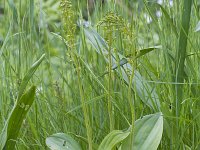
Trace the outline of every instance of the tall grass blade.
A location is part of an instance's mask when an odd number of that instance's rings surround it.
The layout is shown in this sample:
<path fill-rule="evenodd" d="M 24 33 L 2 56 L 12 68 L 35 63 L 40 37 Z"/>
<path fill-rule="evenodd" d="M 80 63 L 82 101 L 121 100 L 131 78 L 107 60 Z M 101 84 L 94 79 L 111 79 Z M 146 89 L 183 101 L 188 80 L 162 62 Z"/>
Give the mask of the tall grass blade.
<path fill-rule="evenodd" d="M 8 42 L 10 34 L 12 29 L 11 24 L 7 33 L 4 41 L 3 40 L 3 44 L 0 49 L 0 57 L 1 57 L 5 48 L 7 42 Z"/>
<path fill-rule="evenodd" d="M 27 85 L 27 84 L 37 69 L 41 63 L 44 59 L 45 58 L 45 54 L 43 54 L 31 67 L 26 74 L 21 83 L 19 89 L 18 97 L 19 99 L 22 95 Z"/>
<path fill-rule="evenodd" d="M 11 9 L 13 14 L 13 18 L 16 24 L 17 22 L 18 24 L 18 14 L 17 9 L 15 5 L 15 2 L 13 0 L 9 0 L 7 1 L 9 5 L 9 6 Z"/>
<path fill-rule="evenodd" d="M 178 39 L 178 34 L 177 29 L 172 20 L 170 17 L 170 16 L 166 10 L 163 6 L 157 3 L 156 4 L 161 10 L 165 17 L 167 22 L 168 22 L 172 30 Z"/>
<path fill-rule="evenodd" d="M 184 3 L 182 15 L 182 20 L 180 33 L 179 42 L 178 48 L 176 52 L 176 64 L 175 68 L 176 78 L 175 80 L 177 83 L 182 83 L 184 80 L 184 65 L 186 56 L 187 42 L 188 37 L 188 33 L 190 26 L 190 17 L 191 13 L 192 3 L 193 0 L 184 0 Z M 179 84 L 178 84 L 175 86 L 176 92 L 176 98 L 175 102 L 176 110 L 176 116 L 178 117 L 180 114 L 180 106 L 183 96 L 183 85 Z"/>

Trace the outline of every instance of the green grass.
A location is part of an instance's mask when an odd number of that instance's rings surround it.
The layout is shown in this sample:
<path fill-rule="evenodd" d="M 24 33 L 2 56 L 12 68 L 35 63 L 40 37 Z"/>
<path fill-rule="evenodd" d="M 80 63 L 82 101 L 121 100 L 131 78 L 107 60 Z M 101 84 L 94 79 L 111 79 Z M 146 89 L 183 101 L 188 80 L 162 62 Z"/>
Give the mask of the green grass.
<path fill-rule="evenodd" d="M 65 144 L 76 148 L 87 149 L 103 149 L 107 146 L 117 150 L 121 145 L 122 149 L 132 149 L 149 144 L 136 144 L 142 137 L 144 132 L 153 138 L 153 133 L 162 134 L 162 139 L 153 140 L 151 149 L 160 149 L 164 150 L 189 149 L 200 150 L 200 115 L 199 72 L 200 58 L 199 54 L 200 38 L 199 32 L 194 32 L 199 19 L 198 4 L 196 0 L 192 1 L 182 0 L 174 1 L 171 7 L 168 0 L 160 6 L 155 1 L 125 0 L 111 0 L 102 5 L 98 3 L 95 10 L 88 19 L 92 23 L 89 28 L 82 25 L 77 26 L 81 20 L 81 12 L 87 13 L 85 1 L 78 1 L 63 13 L 64 8 L 60 8 L 60 1 L 52 0 L 48 1 L 40 0 L 21 1 L 3 0 L 0 4 L 0 121 L 0 130 L 4 128 L 17 101 L 27 87 L 34 84 L 36 88 L 35 99 L 23 122 L 18 134 L 14 139 L 15 149 L 50 149 L 46 146 L 52 141 L 57 140 L 51 137 L 61 136 L 63 140 L 60 144 Z M 34 62 L 40 58 L 45 53 L 45 58 L 38 68 L 31 73 L 27 80 L 24 79 Z M 145 16 L 152 17 L 152 22 L 148 24 Z M 158 18 L 155 11 L 160 11 L 162 16 Z M 163 133 L 162 128 L 161 117 L 163 117 Z M 57 133 L 65 133 L 66 135 Z"/>

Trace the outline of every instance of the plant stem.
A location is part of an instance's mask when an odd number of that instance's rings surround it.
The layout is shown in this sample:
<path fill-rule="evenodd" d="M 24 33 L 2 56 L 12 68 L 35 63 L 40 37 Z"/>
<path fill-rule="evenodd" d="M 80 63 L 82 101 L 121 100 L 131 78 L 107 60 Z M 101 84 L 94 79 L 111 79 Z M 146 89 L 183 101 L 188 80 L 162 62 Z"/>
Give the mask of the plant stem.
<path fill-rule="evenodd" d="M 176 94 L 175 100 L 175 104 L 174 105 L 176 109 L 175 111 L 176 117 L 177 118 L 176 121 L 177 130 L 175 138 L 179 140 L 177 145 L 179 146 L 179 143 L 182 141 L 178 137 L 181 127 L 179 130 L 180 122 L 179 120 L 181 108 L 181 104 L 183 97 L 183 84 L 178 84 L 184 82 L 184 64 L 185 62 L 187 45 L 188 33 L 190 25 L 190 19 L 192 4 L 192 0 L 184 0 L 183 8 L 182 13 L 182 18 L 180 34 L 179 39 L 179 43 L 178 48 L 176 54 L 176 59 L 175 69 L 176 77 L 175 82 L 177 83 L 175 86 L 175 96 Z"/>
<path fill-rule="evenodd" d="M 179 45 L 176 54 L 176 65 L 175 69 L 176 75 L 176 79 L 175 79 L 177 83 L 182 83 L 184 80 L 184 64 L 186 56 L 187 41 L 189 28 L 190 26 L 190 17 L 192 4 L 192 0 L 184 0 L 184 4 L 183 8 L 182 19 L 181 27 L 179 39 Z M 176 96 L 177 96 L 175 101 L 176 111 L 176 116 L 179 117 L 180 113 L 180 107 L 181 101 L 183 97 L 183 85 L 181 84 L 176 84 L 175 88 L 176 90 Z"/>
<path fill-rule="evenodd" d="M 78 83 L 80 95 L 81 99 L 82 107 L 84 115 L 84 119 L 86 127 L 87 133 L 88 142 L 89 148 L 87 149 L 92 150 L 92 131 L 89 115 L 89 109 L 86 105 L 85 98 L 84 94 L 83 87 L 81 80 L 81 68 L 80 63 L 76 55 L 74 53 L 73 55 L 74 61 L 76 68 L 76 70 L 78 78 Z"/>
<path fill-rule="evenodd" d="M 108 77 L 109 75 L 108 80 L 108 110 L 110 122 L 110 130 L 111 132 L 114 128 L 114 120 L 113 115 L 112 100 L 112 54 L 111 50 L 112 40 L 112 32 L 110 32 L 109 36 L 108 34 L 109 38 L 108 37 L 109 41 L 109 49 L 108 53 L 109 53 L 108 55 L 109 59 L 108 57 L 109 61 L 109 65 L 108 67 L 109 73 Z"/>
<path fill-rule="evenodd" d="M 130 140 L 131 145 L 130 146 L 130 150 L 131 150 L 133 146 L 133 142 L 134 136 L 133 137 L 134 133 L 133 135 L 134 131 L 134 124 L 135 120 L 134 107 L 132 100 L 132 96 L 131 91 L 132 93 L 132 87 L 133 85 L 132 84 L 134 76 L 134 65 L 132 65 L 133 70 L 132 71 L 130 78 L 128 90 L 128 98 L 131 109 L 131 116 L 132 122 L 131 123 L 132 127 L 131 128 L 130 138 L 131 142 Z"/>

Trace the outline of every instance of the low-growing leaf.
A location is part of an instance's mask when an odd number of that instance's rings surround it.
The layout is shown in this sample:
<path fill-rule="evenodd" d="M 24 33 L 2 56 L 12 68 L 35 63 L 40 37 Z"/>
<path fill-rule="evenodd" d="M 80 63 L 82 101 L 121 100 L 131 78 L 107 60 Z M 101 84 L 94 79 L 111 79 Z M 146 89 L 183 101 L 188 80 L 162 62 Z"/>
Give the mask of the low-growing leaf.
<path fill-rule="evenodd" d="M 162 137 L 163 129 L 163 118 L 162 113 L 155 113 L 157 114 L 153 114 L 145 116 L 143 118 L 136 120 L 135 125 L 134 131 L 133 146 L 131 149 L 132 150 L 156 150 L 158 147 L 160 143 Z M 130 134 L 123 142 L 121 148 L 121 150 L 130 150 L 131 141 L 130 140 Z"/>
<path fill-rule="evenodd" d="M 25 93 L 24 92 L 28 83 L 30 79 L 33 75 L 40 64 L 43 60 L 45 56 L 44 53 L 39 60 L 34 63 L 27 73 L 23 79 L 19 89 L 18 96 L 17 100 L 10 114 L 2 131 L 0 137 L 0 150 L 6 147 L 6 149 L 14 149 L 17 137 L 21 127 L 22 123 L 25 118 L 27 113 L 31 106 L 34 100 L 34 99 L 36 88 L 37 87 L 33 86 Z"/>
<path fill-rule="evenodd" d="M 62 133 L 58 133 L 54 134 L 46 138 L 46 145 L 52 150 L 81 150 L 81 148 L 78 142 L 77 142 L 70 136 L 66 134 Z"/>
<path fill-rule="evenodd" d="M 129 130 L 125 131 L 117 130 L 115 130 L 113 131 L 106 136 L 101 143 L 98 149 L 99 150 L 112 150 L 115 146 L 126 138 L 127 138 L 130 133 L 130 131 Z"/>
<path fill-rule="evenodd" d="M 10 114 L 9 118 L 1 134 L 0 139 L 0 148 L 1 150 L 4 146 L 7 149 L 14 149 L 19 132 L 24 119 L 25 119 L 26 115 L 32 104 L 33 103 L 35 94 L 36 88 L 35 86 L 32 86 L 28 91 L 24 93 L 15 105 L 11 113 Z"/>

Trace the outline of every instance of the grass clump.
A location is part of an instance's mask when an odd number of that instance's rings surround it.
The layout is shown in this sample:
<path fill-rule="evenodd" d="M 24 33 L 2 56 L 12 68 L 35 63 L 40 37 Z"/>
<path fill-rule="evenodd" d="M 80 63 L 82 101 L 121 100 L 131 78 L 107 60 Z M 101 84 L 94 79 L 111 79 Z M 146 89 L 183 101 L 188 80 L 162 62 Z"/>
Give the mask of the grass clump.
<path fill-rule="evenodd" d="M 199 149 L 200 132 L 199 93 L 199 55 L 198 51 L 199 43 L 198 20 L 198 2 L 183 0 L 177 1 L 166 0 L 161 3 L 161 1 L 117 0 L 97 1 L 93 3 L 89 1 L 56 0 L 47 1 L 43 0 L 37 1 L 0 1 L 0 62 L 1 66 L 0 73 L 0 129 L 3 129 L 15 107 L 16 103 L 22 95 L 26 94 L 25 89 L 31 84 L 35 85 L 34 100 L 28 112 L 21 111 L 22 115 L 27 117 L 17 126 L 17 136 L 9 137 L 14 144 L 13 149 L 87 149 L 91 150 L 112 149 L 130 150 L 139 149 Z M 38 57 L 42 57 L 29 69 L 31 65 Z M 44 52 L 46 61 L 42 62 Z M 3 144 L 7 143 L 5 138 Z"/>

